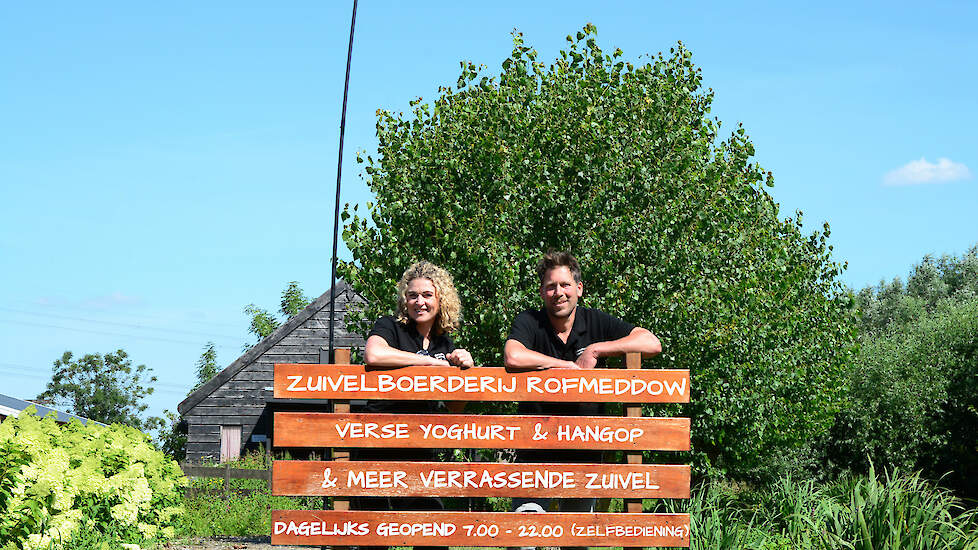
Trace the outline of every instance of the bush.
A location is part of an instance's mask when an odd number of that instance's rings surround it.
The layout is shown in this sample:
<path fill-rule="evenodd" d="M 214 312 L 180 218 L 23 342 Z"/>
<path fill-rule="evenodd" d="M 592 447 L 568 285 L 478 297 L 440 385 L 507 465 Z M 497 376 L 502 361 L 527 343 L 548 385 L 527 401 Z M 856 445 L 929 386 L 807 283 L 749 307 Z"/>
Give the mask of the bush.
<path fill-rule="evenodd" d="M 0 502 L 5 512 L 0 518 L 0 549 L 58 547 L 82 536 L 89 538 L 108 538 L 119 542 L 140 544 L 152 539 L 165 539 L 174 536 L 173 522 L 181 512 L 182 489 L 185 479 L 177 464 L 153 448 L 145 435 L 133 428 L 119 424 L 104 426 L 91 423 L 84 425 L 76 421 L 60 427 L 52 417 L 40 419 L 31 407 L 17 417 L 8 417 L 0 426 Z"/>
<path fill-rule="evenodd" d="M 894 322 L 863 337 L 861 350 L 849 374 L 850 402 L 837 417 L 827 449 L 828 458 L 842 468 L 865 472 L 869 461 L 889 469 L 920 470 L 930 479 L 942 479 L 942 483 L 969 498 L 978 497 L 978 435 L 974 428 L 978 423 L 978 297 L 965 300 L 942 299 L 931 307 L 903 308 L 908 320 Z"/>

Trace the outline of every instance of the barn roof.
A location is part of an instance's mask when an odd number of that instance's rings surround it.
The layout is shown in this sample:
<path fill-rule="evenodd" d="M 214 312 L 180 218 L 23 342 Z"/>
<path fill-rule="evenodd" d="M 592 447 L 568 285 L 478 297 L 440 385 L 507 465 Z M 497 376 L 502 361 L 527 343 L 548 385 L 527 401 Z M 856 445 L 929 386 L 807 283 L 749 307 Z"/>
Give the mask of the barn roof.
<path fill-rule="evenodd" d="M 219 388 L 243 369 L 255 361 L 263 354 L 322 309 L 329 306 L 331 299 L 331 291 L 327 291 L 238 358 L 224 369 L 185 398 L 177 407 L 180 414 L 185 415 L 210 394 Z M 335 294 L 338 298 L 344 293 L 355 295 L 356 291 L 344 281 L 338 279 L 335 286 Z"/>

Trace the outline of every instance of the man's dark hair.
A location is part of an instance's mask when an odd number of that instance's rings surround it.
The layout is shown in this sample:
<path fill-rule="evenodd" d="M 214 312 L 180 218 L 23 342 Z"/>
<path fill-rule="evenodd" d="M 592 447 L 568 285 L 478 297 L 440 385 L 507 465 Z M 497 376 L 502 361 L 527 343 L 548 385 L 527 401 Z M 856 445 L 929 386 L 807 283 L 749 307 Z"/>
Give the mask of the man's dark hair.
<path fill-rule="evenodd" d="M 571 253 L 564 251 L 555 251 L 551 250 L 542 256 L 537 265 L 537 273 L 542 285 L 545 276 L 548 271 L 560 267 L 567 267 L 570 271 L 576 283 L 581 281 L 581 271 L 577 260 Z"/>

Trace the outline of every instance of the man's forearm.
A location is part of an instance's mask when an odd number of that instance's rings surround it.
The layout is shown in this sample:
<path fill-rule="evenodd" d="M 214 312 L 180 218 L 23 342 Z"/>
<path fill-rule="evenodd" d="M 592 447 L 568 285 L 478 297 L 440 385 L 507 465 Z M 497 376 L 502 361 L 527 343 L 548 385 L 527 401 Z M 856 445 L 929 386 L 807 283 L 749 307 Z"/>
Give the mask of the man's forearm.
<path fill-rule="evenodd" d="M 645 356 L 654 356 L 661 352 L 662 348 L 659 340 L 654 334 L 646 329 L 637 326 L 630 334 L 617 340 L 608 341 L 596 343 L 589 346 L 596 357 L 601 357 L 617 355 L 621 355 L 627 353 L 641 353 Z"/>
<path fill-rule="evenodd" d="M 573 363 L 530 350 L 518 342 L 509 339 L 504 348 L 504 363 L 506 367 L 517 368 L 536 368 L 540 369 L 557 368 L 567 368 L 573 365 Z"/>

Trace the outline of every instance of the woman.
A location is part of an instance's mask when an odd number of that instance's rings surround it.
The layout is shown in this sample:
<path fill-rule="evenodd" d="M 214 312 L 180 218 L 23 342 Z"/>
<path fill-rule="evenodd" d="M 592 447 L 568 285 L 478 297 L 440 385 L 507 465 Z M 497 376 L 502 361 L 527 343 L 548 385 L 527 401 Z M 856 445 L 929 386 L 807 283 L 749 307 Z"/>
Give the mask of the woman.
<path fill-rule="evenodd" d="M 474 367 L 471 354 L 463 349 L 456 348 L 449 333 L 458 328 L 461 309 L 460 301 L 450 275 L 443 269 L 426 261 L 420 261 L 410 266 L 404 273 L 398 285 L 398 304 L 396 316 L 385 316 L 376 321 L 369 334 L 365 349 L 365 361 L 368 367 L 437 366 L 449 366 Z M 355 508 L 362 510 L 444 510 L 440 499 L 419 497 L 412 498 L 361 497 L 354 500 Z M 437 461 L 435 449 L 358 449 L 355 454 L 356 460 Z M 438 403 L 430 401 L 368 401 L 362 410 L 371 413 L 438 413 Z M 364 550 L 386 547 L 360 547 Z M 420 549 L 443 547 L 416 547 Z"/>
<path fill-rule="evenodd" d="M 373 367 L 392 367 L 420 365 L 473 367 L 472 356 L 465 349 L 456 349 L 449 333 L 458 328 L 461 308 L 459 299 L 450 275 L 443 269 L 426 261 L 420 261 L 410 266 L 404 273 L 398 285 L 398 306 L 397 317 L 385 316 L 376 321 L 368 336 L 365 352 L 366 365 Z"/>

